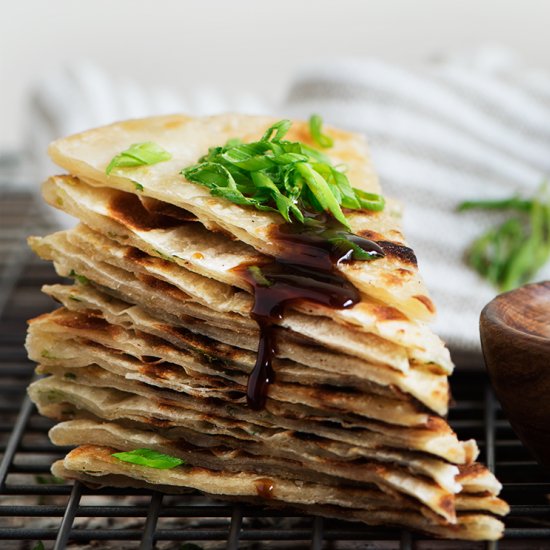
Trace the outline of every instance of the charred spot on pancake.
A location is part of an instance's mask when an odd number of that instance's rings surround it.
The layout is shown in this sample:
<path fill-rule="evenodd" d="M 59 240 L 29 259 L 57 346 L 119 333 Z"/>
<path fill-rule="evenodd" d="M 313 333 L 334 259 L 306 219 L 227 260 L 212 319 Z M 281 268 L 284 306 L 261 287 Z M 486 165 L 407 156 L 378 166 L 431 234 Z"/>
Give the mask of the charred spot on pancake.
<path fill-rule="evenodd" d="M 374 231 L 367 229 L 363 229 L 365 230 L 360 230 L 355 233 L 357 235 L 372 241 L 376 241 L 377 242 L 383 240 L 383 236 L 381 234 Z"/>
<path fill-rule="evenodd" d="M 96 330 L 109 331 L 112 327 L 104 318 L 89 311 L 85 311 L 80 313 L 66 311 L 63 315 L 56 317 L 55 322 L 59 325 L 69 328 L 79 330 Z"/>
<path fill-rule="evenodd" d="M 184 222 L 197 222 L 197 217 L 189 211 L 175 205 L 149 197 L 140 195 L 139 199 L 143 206 L 150 214 L 155 215 L 166 216 Z"/>
<path fill-rule="evenodd" d="M 393 307 L 389 306 L 380 305 L 375 307 L 375 313 L 378 320 L 383 321 L 408 321 L 406 315 L 397 309 Z"/>
<path fill-rule="evenodd" d="M 404 268 L 397 268 L 395 271 L 398 275 L 405 279 L 410 277 L 413 276 L 413 272 L 411 270 Z"/>
<path fill-rule="evenodd" d="M 438 501 L 438 506 L 450 517 L 455 517 L 455 500 L 454 495 L 447 494 L 440 497 Z"/>
<path fill-rule="evenodd" d="M 214 349 L 220 349 L 229 348 L 229 346 L 193 332 L 184 327 L 179 326 L 163 325 L 156 327 L 164 333 L 178 340 L 178 347 L 182 346 L 185 349 L 189 349 L 189 351 L 197 353 L 209 360 L 214 360 L 218 359 L 211 355 L 211 351 Z M 173 340 L 169 340 L 175 345 L 176 345 Z"/>
<path fill-rule="evenodd" d="M 203 352 L 199 350 L 194 350 L 196 355 L 206 363 L 215 370 L 226 372 L 228 370 L 227 367 L 230 363 L 228 361 L 222 358 L 217 357 L 209 353 Z"/>
<path fill-rule="evenodd" d="M 70 451 L 70 452 L 67 457 L 69 459 L 75 459 L 83 455 L 85 456 L 87 454 L 91 451 L 95 450 L 96 449 L 92 445 L 88 445 L 84 444 L 86 445 L 81 445 Z"/>
<path fill-rule="evenodd" d="M 459 474 L 457 478 L 458 482 L 462 482 L 469 478 L 474 478 L 479 477 L 487 473 L 486 467 L 479 463 L 475 462 L 469 464 L 463 465 L 459 465 Z"/>
<path fill-rule="evenodd" d="M 110 217 L 128 227 L 138 230 L 149 231 L 157 229 L 167 229 L 179 226 L 185 223 L 179 219 L 163 214 L 148 211 L 137 196 L 133 194 L 124 192 L 117 192 L 111 200 L 108 206 Z"/>
<path fill-rule="evenodd" d="M 134 262 L 141 263 L 148 260 L 150 256 L 141 250 L 137 248 L 133 247 L 127 247 L 124 252 L 125 257 L 129 260 Z"/>
<path fill-rule="evenodd" d="M 392 241 L 380 240 L 376 240 L 377 244 L 381 247 L 388 258 L 392 258 L 411 265 L 417 266 L 417 260 L 416 256 L 414 252 L 411 248 L 401 244 Z"/>
<path fill-rule="evenodd" d="M 145 341 L 147 348 L 155 350 L 159 355 L 163 354 L 168 353 L 174 348 L 166 342 L 163 338 L 154 335 L 147 332 L 142 331 L 138 329 L 134 329 L 134 334 L 141 339 Z M 159 356 L 154 356 L 158 360 L 160 360 Z M 149 359 L 153 359 L 152 355 Z M 147 357 L 146 355 L 141 357 Z M 154 361 L 148 361 L 151 362 L 156 362 Z"/>
<path fill-rule="evenodd" d="M 151 379 L 166 380 L 171 380 L 177 377 L 181 370 L 175 366 L 167 363 L 162 362 L 154 364 L 141 363 L 138 367 L 139 372 Z"/>
<path fill-rule="evenodd" d="M 412 297 L 417 300 L 423 304 L 430 313 L 435 313 L 435 307 L 433 303 L 430 299 L 430 298 L 424 295 L 416 295 Z"/>
<path fill-rule="evenodd" d="M 146 419 L 145 418 L 145 422 L 149 424 L 158 428 L 168 428 L 174 425 L 174 423 L 168 420 L 164 419 L 157 418 L 153 416 Z"/>
<path fill-rule="evenodd" d="M 136 279 L 143 283 L 155 291 L 157 291 L 169 295 L 174 298 L 181 300 L 189 300 L 189 295 L 185 293 L 173 285 L 150 275 L 137 272 L 135 275 Z"/>
<path fill-rule="evenodd" d="M 441 434 L 447 434 L 454 433 L 446 421 L 442 418 L 431 415 L 429 415 L 425 427 L 426 428 L 433 431 L 438 432 Z"/>

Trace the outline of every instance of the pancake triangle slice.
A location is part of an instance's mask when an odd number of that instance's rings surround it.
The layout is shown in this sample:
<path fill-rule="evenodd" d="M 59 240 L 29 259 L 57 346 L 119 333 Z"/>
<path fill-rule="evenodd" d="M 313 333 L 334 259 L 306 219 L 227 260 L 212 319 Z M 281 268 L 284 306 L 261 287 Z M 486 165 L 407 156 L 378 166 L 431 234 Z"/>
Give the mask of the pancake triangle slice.
<path fill-rule="evenodd" d="M 277 506 L 336 518 L 416 529 L 437 537 L 492 541 L 501 537 L 508 505 L 497 496 L 502 485 L 477 459 L 476 441 L 460 441 L 445 419 L 450 399 L 448 379 L 453 367 L 447 348 L 428 326 L 436 311 L 420 276 L 416 258 L 401 233 L 399 204 L 383 196 L 362 136 L 331 128 L 316 129 L 306 123 L 232 114 L 202 118 L 167 116 L 122 122 L 58 140 L 50 146 L 50 155 L 68 174 L 51 177 L 42 187 L 46 202 L 80 219 L 73 229 L 29 239 L 30 248 L 73 282 L 43 288 L 61 304 L 59 309 L 30 321 L 26 347 L 42 378 L 30 385 L 29 394 L 41 413 L 59 422 L 49 432 L 53 443 L 76 448 L 51 467 L 55 475 L 93 485 L 155 488 L 172 494 L 195 490 L 220 498 Z"/>

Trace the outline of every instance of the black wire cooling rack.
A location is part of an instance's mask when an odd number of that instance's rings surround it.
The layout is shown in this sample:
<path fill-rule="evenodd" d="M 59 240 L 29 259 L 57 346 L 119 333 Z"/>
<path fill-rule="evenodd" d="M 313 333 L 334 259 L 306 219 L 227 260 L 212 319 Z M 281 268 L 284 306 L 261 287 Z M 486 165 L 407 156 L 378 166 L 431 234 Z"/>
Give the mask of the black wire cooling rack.
<path fill-rule="evenodd" d="M 23 345 L 27 319 L 53 308 L 52 302 L 39 291 L 40 285 L 57 280 L 52 267 L 34 258 L 24 245 L 27 234 L 43 234 L 52 229 L 27 193 L 4 192 L 0 189 L 0 452 L 0 550 L 18 550 L 79 548 L 187 550 L 229 548 L 324 549 L 343 550 L 364 548 L 375 549 L 499 549 L 550 548 L 550 481 L 518 441 L 493 398 L 480 365 L 460 365 L 451 382 L 456 403 L 450 416 L 451 424 L 462 438 L 476 438 L 481 449 L 481 460 L 494 470 L 505 486 L 502 495 L 513 507 L 506 520 L 505 538 L 498 543 L 469 543 L 433 540 L 395 528 L 372 528 L 361 524 L 303 516 L 284 509 L 279 510 L 213 501 L 195 493 L 176 497 L 140 490 L 92 490 L 80 484 L 66 485 L 49 474 L 50 464 L 68 451 L 51 445 L 47 437 L 50 421 L 39 416 L 26 396 L 25 389 L 32 377 L 34 365 L 28 361 Z"/>

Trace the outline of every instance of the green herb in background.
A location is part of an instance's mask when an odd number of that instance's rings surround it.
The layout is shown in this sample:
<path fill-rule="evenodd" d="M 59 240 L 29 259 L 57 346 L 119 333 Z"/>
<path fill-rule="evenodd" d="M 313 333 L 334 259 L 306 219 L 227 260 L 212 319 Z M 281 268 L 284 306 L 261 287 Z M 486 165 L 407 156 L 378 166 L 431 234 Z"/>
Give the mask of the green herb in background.
<path fill-rule="evenodd" d="M 525 200 L 516 195 L 507 199 L 493 200 L 465 201 L 459 205 L 458 210 L 460 212 L 471 209 L 480 208 L 491 210 L 497 210 L 512 209 L 520 211 L 529 212 L 532 205 L 532 200 Z"/>
<path fill-rule="evenodd" d="M 536 273 L 550 258 L 550 195 L 547 185 L 543 184 L 533 199 L 524 199 L 516 195 L 508 199 L 491 201 L 468 201 L 459 205 L 458 211 L 476 209 L 512 211 L 512 216 L 496 227 L 490 229 L 474 241 L 468 252 L 467 260 L 474 269 L 502 292 L 511 290 L 530 281 Z"/>
<path fill-rule="evenodd" d="M 180 171 L 189 181 L 208 187 L 212 196 L 220 196 L 236 204 L 252 206 L 260 210 L 279 212 L 286 222 L 308 223 L 304 212 L 328 212 L 344 226 L 351 229 L 341 208 L 358 210 L 363 209 L 374 211 L 383 210 L 385 202 L 382 196 L 365 192 L 352 187 L 346 175 L 331 163 L 323 153 L 301 142 L 292 142 L 283 139 L 291 126 L 291 121 L 282 120 L 269 127 L 259 141 L 248 143 L 235 139 L 230 140 L 223 146 L 214 147 L 194 165 Z M 310 124 L 313 139 L 328 148 L 331 139 L 322 133 L 322 119 L 315 114 Z"/>
<path fill-rule="evenodd" d="M 104 172 L 108 175 L 116 168 L 136 167 L 146 165 L 152 165 L 172 159 L 172 155 L 153 142 L 134 143 L 126 150 L 121 152 L 112 159 Z M 138 190 L 144 190 L 138 182 L 136 186 Z"/>
<path fill-rule="evenodd" d="M 112 454 L 112 456 L 122 461 L 149 467 L 159 469 L 170 469 L 185 464 L 185 460 L 168 455 L 149 449 L 142 448 L 127 452 L 121 452 Z"/>
<path fill-rule="evenodd" d="M 38 541 L 35 545 L 32 550 L 45 550 L 44 543 L 42 541 Z"/>

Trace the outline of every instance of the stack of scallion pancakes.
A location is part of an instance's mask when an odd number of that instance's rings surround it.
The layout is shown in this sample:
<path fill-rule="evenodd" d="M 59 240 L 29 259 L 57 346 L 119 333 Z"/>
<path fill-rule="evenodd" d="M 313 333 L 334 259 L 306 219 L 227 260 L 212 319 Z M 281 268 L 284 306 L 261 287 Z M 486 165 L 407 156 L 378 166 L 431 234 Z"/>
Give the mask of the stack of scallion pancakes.
<path fill-rule="evenodd" d="M 441 537 L 468 539 L 498 539 L 509 506 L 497 497 L 501 485 L 485 467 L 475 461 L 478 451 L 475 441 L 460 442 L 445 420 L 450 399 L 448 377 L 453 367 L 447 350 L 426 324 L 435 312 L 418 273 L 414 254 L 402 239 L 398 204 L 383 199 L 362 137 L 322 126 L 317 116 L 308 123 L 235 115 L 205 118 L 173 116 L 123 122 L 59 140 L 49 148 L 53 160 L 71 174 L 49 178 L 42 189 L 48 203 L 80 219 L 75 229 L 30 239 L 31 248 L 74 282 L 43 287 L 63 307 L 30 321 L 27 348 L 44 377 L 30 385 L 29 392 L 41 413 L 60 422 L 49 433 L 54 444 L 78 446 L 52 468 L 55 475 L 96 485 L 152 487 L 172 494 L 195 489 L 210 495 L 368 523 L 403 526 Z"/>

